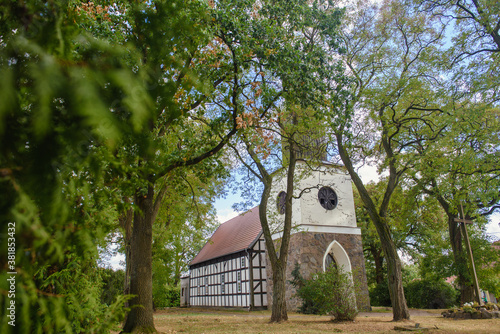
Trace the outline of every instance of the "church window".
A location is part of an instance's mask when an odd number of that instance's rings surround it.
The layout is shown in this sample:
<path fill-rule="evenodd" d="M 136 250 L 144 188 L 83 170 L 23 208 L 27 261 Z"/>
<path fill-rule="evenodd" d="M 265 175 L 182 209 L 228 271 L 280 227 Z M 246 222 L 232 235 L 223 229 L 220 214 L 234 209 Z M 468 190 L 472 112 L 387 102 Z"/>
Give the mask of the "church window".
<path fill-rule="evenodd" d="M 241 282 L 241 272 L 237 272 L 237 291 L 240 292 L 242 291 Z"/>
<path fill-rule="evenodd" d="M 286 203 L 286 192 L 282 191 L 278 194 L 277 201 L 277 207 L 279 214 L 283 214 L 285 213 Z"/>
<path fill-rule="evenodd" d="M 205 277 L 205 294 L 208 294 L 209 289 L 208 278 L 209 277 Z"/>
<path fill-rule="evenodd" d="M 221 293 L 225 293 L 225 275 L 223 272 L 221 275 Z"/>
<path fill-rule="evenodd" d="M 323 187 L 319 189 L 318 194 L 318 199 L 320 203 L 321 206 L 327 210 L 332 210 L 336 208 L 338 200 L 335 191 L 329 187 Z"/>
<path fill-rule="evenodd" d="M 335 259 L 332 254 L 328 253 L 325 260 L 325 267 L 327 271 L 330 268 L 336 268 L 337 266 Z"/>
<path fill-rule="evenodd" d="M 241 267 L 244 268 L 245 266 L 245 257 L 242 257 L 241 260 Z"/>

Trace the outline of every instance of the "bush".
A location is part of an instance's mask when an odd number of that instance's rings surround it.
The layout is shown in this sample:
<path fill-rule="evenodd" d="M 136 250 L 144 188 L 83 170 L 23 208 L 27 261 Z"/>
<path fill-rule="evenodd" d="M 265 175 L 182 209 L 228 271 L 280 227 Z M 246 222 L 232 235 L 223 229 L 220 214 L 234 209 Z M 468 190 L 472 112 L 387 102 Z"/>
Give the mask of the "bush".
<path fill-rule="evenodd" d="M 370 302 L 372 306 L 384 306 L 389 307 L 393 304 L 391 304 L 389 289 L 387 280 L 383 280 L 383 282 L 374 286 L 369 288 L 369 290 Z"/>
<path fill-rule="evenodd" d="M 44 318 L 44 333 L 104 333 L 118 329 L 118 325 L 125 317 L 127 310 L 124 306 L 128 298 L 120 294 L 108 306 L 101 302 L 103 287 L 103 273 L 94 260 L 82 259 L 72 254 L 68 254 L 65 263 L 41 267 L 36 271 L 35 281 L 39 292 L 54 295 L 63 302 L 61 306 L 54 303 L 47 305 L 46 301 L 41 301 L 37 309 L 32 309 L 30 316 L 33 318 L 40 317 Z M 28 331 L 24 329 L 18 332 L 43 332 L 41 331 Z"/>
<path fill-rule="evenodd" d="M 118 297 L 123 295 L 125 274 L 124 270 L 114 270 L 110 268 L 100 268 L 101 275 L 103 283 L 103 286 L 101 294 L 101 302 L 106 305 L 110 305 L 115 302 Z"/>
<path fill-rule="evenodd" d="M 355 301 L 355 292 L 352 280 L 349 274 L 335 268 L 331 268 L 325 272 L 315 274 L 313 278 L 308 280 L 301 277 L 296 264 L 294 279 L 292 282 L 297 288 L 297 295 L 302 299 L 303 304 L 300 310 L 305 313 L 324 314 L 330 314 L 338 321 L 352 321 L 358 314 Z"/>
<path fill-rule="evenodd" d="M 295 267 L 291 273 L 293 279 L 289 282 L 295 287 L 297 291 L 297 295 L 302 299 L 302 305 L 298 309 L 298 313 L 309 314 L 320 314 L 319 309 L 315 306 L 310 298 L 304 297 L 299 294 L 300 289 L 303 289 L 307 281 L 302 276 L 300 273 L 300 267 L 298 263 L 295 263 Z"/>
<path fill-rule="evenodd" d="M 488 310 L 493 311 L 497 311 L 499 309 L 500 305 L 500 304 L 496 304 L 491 302 L 489 302 L 484 305 L 484 307 Z"/>
<path fill-rule="evenodd" d="M 180 286 L 165 285 L 161 285 L 153 289 L 153 301 L 155 308 L 174 307 L 180 307 Z"/>
<path fill-rule="evenodd" d="M 456 303 L 457 293 L 456 289 L 451 285 L 442 280 L 435 280 L 424 279 L 420 280 L 415 280 L 407 284 L 404 289 L 408 307 L 415 308 L 439 309 L 452 307 Z"/>

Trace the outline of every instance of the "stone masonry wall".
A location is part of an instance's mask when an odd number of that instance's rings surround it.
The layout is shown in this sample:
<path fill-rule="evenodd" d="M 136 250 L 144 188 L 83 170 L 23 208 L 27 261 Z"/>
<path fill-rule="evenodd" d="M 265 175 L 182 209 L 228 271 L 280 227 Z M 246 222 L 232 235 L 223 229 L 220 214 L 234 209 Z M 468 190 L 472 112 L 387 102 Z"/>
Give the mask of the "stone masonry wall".
<path fill-rule="evenodd" d="M 325 233 L 299 232 L 291 235 L 289 254 L 286 273 L 287 287 L 286 291 L 287 311 L 296 311 L 301 304 L 300 299 L 295 296 L 296 292 L 294 288 L 289 282 L 292 278 L 291 273 L 297 262 L 300 266 L 300 271 L 302 276 L 307 279 L 315 273 L 323 270 L 323 257 L 330 244 L 335 240 L 344 248 L 350 259 L 352 269 L 355 275 L 354 280 L 361 283 L 361 291 L 357 297 L 357 304 L 358 310 L 369 310 L 370 306 L 362 244 L 361 235 Z M 268 256 L 266 256 L 267 263 L 268 291 L 268 307 L 271 308 L 273 292 L 272 271 Z M 275 243 L 279 243 L 279 238 Z"/>

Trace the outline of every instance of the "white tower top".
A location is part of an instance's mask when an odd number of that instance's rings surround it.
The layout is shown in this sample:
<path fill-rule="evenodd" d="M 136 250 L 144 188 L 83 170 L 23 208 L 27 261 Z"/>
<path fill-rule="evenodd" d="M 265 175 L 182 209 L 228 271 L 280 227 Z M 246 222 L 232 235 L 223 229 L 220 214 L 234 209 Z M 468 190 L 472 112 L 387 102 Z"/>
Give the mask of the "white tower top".
<path fill-rule="evenodd" d="M 339 233 L 360 234 L 360 230 L 357 226 L 351 178 L 342 167 L 325 163 L 313 170 L 309 167 L 305 161 L 297 160 L 294 196 L 292 203 L 292 223 L 294 228 L 292 232 L 301 231 Z M 277 221 L 283 221 L 284 217 L 283 210 L 280 214 L 280 201 L 286 190 L 286 175 L 276 175 L 271 192 L 270 201 L 268 205 L 268 217 L 272 217 Z"/>

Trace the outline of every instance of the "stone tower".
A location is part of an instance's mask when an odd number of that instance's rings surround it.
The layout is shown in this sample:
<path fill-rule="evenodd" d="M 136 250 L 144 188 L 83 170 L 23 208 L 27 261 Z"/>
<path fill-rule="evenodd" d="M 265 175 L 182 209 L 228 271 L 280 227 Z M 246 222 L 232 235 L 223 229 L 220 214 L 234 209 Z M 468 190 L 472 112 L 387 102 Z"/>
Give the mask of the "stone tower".
<path fill-rule="evenodd" d="M 295 189 L 294 196 L 301 194 L 299 198 L 293 199 L 292 206 L 293 213 L 292 217 L 293 225 L 287 267 L 287 281 L 292 279 L 291 273 L 297 263 L 300 267 L 300 273 L 305 278 L 310 278 L 312 274 L 324 270 L 333 263 L 354 275 L 353 279 L 361 283 L 362 290 L 357 297 L 357 305 L 359 310 L 370 309 L 361 235 L 361 229 L 357 228 L 351 178 L 342 166 L 331 164 L 324 162 L 312 168 L 308 163 L 307 154 L 300 156 L 306 158 L 297 160 Z M 277 242 L 281 236 L 279 232 L 279 221 L 284 219 L 282 207 L 286 189 L 286 175 L 276 175 L 272 190 L 270 200 L 275 199 L 276 205 L 270 202 L 268 206 L 268 217 L 277 222 L 276 231 L 272 238 Z M 287 283 L 286 297 L 288 310 L 295 312 L 300 305 L 300 300 L 294 296 L 296 291 L 291 284 Z M 272 272 L 268 270 L 268 305 L 272 305 Z"/>

